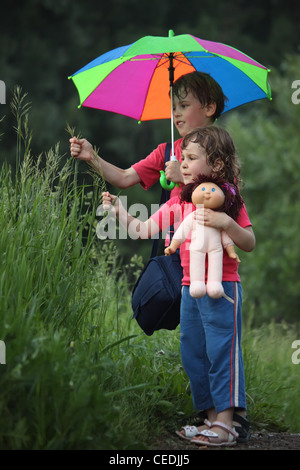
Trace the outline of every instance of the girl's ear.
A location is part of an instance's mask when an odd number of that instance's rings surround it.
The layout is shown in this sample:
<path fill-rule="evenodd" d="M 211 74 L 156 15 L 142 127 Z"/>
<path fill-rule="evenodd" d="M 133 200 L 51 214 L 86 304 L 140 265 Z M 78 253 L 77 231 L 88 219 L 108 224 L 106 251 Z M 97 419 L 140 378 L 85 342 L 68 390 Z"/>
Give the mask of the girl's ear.
<path fill-rule="evenodd" d="M 217 158 L 214 163 L 213 170 L 215 172 L 219 173 L 223 170 L 224 166 L 224 163 L 222 159 L 221 158 Z"/>

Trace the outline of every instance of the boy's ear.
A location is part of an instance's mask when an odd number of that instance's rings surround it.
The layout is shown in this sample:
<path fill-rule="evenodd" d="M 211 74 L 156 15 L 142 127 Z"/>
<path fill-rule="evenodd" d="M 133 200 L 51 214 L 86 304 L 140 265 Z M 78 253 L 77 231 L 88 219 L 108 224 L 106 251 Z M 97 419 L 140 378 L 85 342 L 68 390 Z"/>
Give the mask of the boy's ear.
<path fill-rule="evenodd" d="M 216 103 L 214 102 L 209 103 L 211 104 L 206 105 L 206 116 L 209 117 L 213 117 L 214 113 L 215 115 L 216 109 Z"/>

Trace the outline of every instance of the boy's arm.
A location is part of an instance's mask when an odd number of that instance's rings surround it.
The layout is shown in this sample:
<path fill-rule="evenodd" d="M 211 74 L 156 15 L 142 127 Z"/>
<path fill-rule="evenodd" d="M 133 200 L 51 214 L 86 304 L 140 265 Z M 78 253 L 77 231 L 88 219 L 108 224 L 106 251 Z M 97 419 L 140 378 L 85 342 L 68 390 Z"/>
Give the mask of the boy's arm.
<path fill-rule="evenodd" d="M 78 139 L 75 137 L 70 138 L 71 148 L 71 153 L 72 157 L 86 162 L 109 183 L 121 189 L 125 189 L 142 181 L 136 171 L 131 167 L 124 170 L 104 160 L 96 154 L 92 145 L 85 139 Z"/>

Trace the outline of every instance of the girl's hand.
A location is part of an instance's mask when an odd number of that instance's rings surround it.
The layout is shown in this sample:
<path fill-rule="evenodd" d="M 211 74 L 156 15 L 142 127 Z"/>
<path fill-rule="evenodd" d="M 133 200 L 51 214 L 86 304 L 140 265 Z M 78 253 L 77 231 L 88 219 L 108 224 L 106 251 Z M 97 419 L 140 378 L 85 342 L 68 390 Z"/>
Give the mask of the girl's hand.
<path fill-rule="evenodd" d="M 72 157 L 83 161 L 90 162 L 93 160 L 94 154 L 94 150 L 92 145 L 85 139 L 79 139 L 75 136 L 69 139 L 70 144 L 70 149 L 71 155 Z"/>
<path fill-rule="evenodd" d="M 228 223 L 229 216 L 226 213 L 222 212 L 215 211 L 210 209 L 200 208 L 195 211 L 194 216 L 197 221 L 206 226 L 212 227 L 217 229 L 220 230 L 226 230 Z"/>
<path fill-rule="evenodd" d="M 113 205 L 116 212 L 116 215 L 118 215 L 119 209 L 119 203 L 120 205 L 119 199 L 117 196 L 113 195 L 108 192 L 103 192 L 102 195 L 102 204 L 103 208 L 105 211 L 109 211 Z"/>

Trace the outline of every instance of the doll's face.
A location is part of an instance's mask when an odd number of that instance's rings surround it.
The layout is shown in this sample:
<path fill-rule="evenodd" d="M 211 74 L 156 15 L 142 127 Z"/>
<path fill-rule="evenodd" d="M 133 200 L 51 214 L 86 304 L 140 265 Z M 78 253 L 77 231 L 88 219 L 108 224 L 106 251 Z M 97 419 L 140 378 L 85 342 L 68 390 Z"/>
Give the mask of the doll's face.
<path fill-rule="evenodd" d="M 223 204 L 225 200 L 225 196 L 221 188 L 215 184 L 210 182 L 200 184 L 193 192 L 192 195 L 192 201 L 194 205 L 203 204 L 205 208 L 208 208 L 214 210 L 220 208 Z"/>

